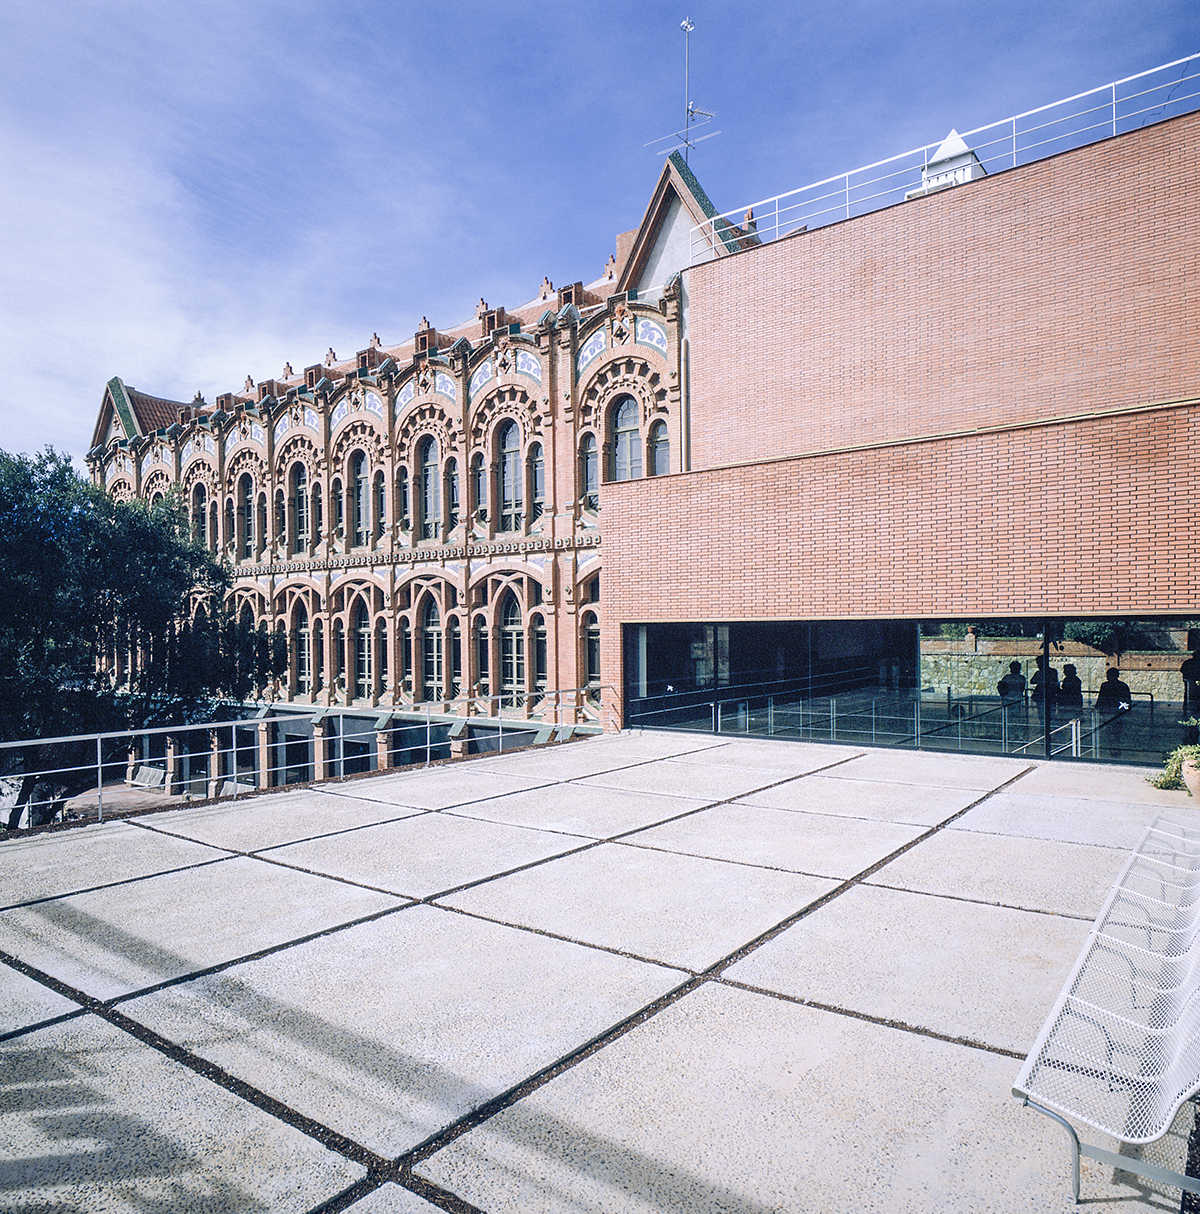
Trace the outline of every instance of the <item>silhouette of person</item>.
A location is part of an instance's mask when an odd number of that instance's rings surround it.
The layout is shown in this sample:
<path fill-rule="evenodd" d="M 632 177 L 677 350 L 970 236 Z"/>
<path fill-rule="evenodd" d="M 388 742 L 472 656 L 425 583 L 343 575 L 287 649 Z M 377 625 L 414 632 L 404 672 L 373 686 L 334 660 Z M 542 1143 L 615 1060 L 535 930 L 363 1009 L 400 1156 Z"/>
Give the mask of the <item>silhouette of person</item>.
<path fill-rule="evenodd" d="M 1127 683 L 1121 680 L 1119 670 L 1115 667 L 1110 667 L 1106 675 L 1106 681 L 1099 690 L 1095 705 L 1097 712 L 1109 714 L 1109 720 L 1102 726 L 1108 745 L 1109 752 L 1114 755 L 1120 752 L 1123 739 L 1125 721 L 1132 709 L 1132 694 Z"/>
<path fill-rule="evenodd" d="M 1192 654 L 1181 664 L 1180 671 L 1184 684 L 1184 706 L 1188 715 L 1196 715 L 1200 708 L 1200 656 Z"/>
<path fill-rule="evenodd" d="M 1058 671 L 1052 666 L 1046 669 L 1042 655 L 1036 658 L 1037 668 L 1029 680 L 1031 689 L 1037 708 L 1040 725 L 1044 728 L 1046 711 L 1047 696 L 1052 707 L 1057 701 L 1060 688 Z"/>
<path fill-rule="evenodd" d="M 997 686 L 1006 718 L 1011 722 L 1017 720 L 1024 713 L 1024 699 L 1026 688 L 1026 679 L 1021 673 L 1021 663 L 1013 660 L 1009 667 L 1009 673 L 1003 676 Z"/>
<path fill-rule="evenodd" d="M 1063 674 L 1059 690 L 1058 703 L 1066 715 L 1073 716 L 1081 714 L 1083 709 L 1083 695 L 1082 684 L 1074 664 L 1066 664 L 1063 669 Z"/>

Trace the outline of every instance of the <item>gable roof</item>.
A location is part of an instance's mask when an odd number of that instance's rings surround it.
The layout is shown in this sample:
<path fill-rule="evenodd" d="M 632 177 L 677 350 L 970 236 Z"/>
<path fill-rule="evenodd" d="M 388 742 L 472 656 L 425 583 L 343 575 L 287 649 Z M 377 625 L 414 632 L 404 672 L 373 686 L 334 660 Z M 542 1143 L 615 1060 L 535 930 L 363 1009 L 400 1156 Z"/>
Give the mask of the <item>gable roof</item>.
<path fill-rule="evenodd" d="M 93 448 L 104 444 L 114 414 L 127 439 L 147 436 L 178 421 L 180 410 L 187 408 L 184 404 L 148 395 L 125 385 L 119 377 L 113 377 L 107 384 L 92 442 Z"/>
<path fill-rule="evenodd" d="M 717 235 L 717 240 L 708 237 L 712 254 L 718 256 L 740 249 L 741 230 L 722 219 L 716 219 L 717 211 L 688 165 L 678 151 L 673 151 L 666 160 L 647 209 L 635 234 L 630 248 L 615 285 L 615 291 L 627 291 L 641 279 L 664 227 L 677 205 L 683 209 L 689 220 L 688 228 L 716 220 L 711 226 Z M 692 264 L 689 254 L 686 264 Z"/>

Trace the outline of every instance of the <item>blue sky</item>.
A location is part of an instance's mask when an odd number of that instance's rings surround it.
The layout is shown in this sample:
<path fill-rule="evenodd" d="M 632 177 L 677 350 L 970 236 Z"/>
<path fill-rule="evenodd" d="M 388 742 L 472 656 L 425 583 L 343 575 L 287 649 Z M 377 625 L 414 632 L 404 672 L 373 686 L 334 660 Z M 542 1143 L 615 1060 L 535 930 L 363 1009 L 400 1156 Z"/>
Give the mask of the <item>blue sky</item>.
<path fill-rule="evenodd" d="M 1192 0 L 1098 0 L 1002 4 L 852 0 L 797 5 L 611 0 L 603 4 L 257 0 L 151 3 L 146 0 L 6 0 L 0 18 L 6 65 L 0 76 L 0 329 L 8 362 L 0 382 L 0 450 L 32 451 L 49 444 L 80 457 L 88 448 L 105 381 L 114 374 L 141 390 L 180 400 L 215 394 L 320 360 L 329 346 L 346 358 L 378 332 L 386 345 L 410 338 L 422 316 L 445 329 L 471 316 L 478 298 L 512 307 L 532 298 L 545 274 L 557 285 L 598 277 L 619 233 L 639 222 L 662 162 L 646 142 L 679 126 L 683 108 L 683 17 L 691 16 L 691 96 L 723 133 L 694 151 L 690 163 L 718 208 L 732 208 L 1002 118 L 1200 50 L 1200 7 Z"/>

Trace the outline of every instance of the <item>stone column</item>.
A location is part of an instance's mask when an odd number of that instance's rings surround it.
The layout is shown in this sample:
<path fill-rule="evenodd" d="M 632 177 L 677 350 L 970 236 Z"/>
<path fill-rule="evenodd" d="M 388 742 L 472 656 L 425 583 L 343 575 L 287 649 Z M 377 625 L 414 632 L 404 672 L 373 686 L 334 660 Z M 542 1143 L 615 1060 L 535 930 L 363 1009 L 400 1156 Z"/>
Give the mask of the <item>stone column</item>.
<path fill-rule="evenodd" d="M 271 770 L 272 738 L 273 721 L 259 721 L 257 733 L 258 737 L 258 787 L 263 790 L 272 786 L 273 774 Z"/>
<path fill-rule="evenodd" d="M 209 748 L 210 752 L 209 767 L 209 777 L 207 795 L 211 798 L 219 797 L 223 781 L 224 760 L 220 743 L 219 730 L 209 730 Z"/>
<path fill-rule="evenodd" d="M 313 725 L 313 775 L 314 781 L 322 781 L 328 778 L 328 759 L 326 727 L 322 722 Z"/>

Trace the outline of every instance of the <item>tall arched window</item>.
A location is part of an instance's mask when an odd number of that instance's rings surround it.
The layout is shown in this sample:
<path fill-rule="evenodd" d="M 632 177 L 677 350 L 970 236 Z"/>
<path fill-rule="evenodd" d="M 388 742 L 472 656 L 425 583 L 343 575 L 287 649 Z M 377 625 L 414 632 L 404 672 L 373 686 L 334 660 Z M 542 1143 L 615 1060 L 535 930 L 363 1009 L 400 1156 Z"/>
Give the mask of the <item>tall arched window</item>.
<path fill-rule="evenodd" d="M 410 526 L 409 484 L 407 467 L 401 466 L 397 473 L 396 492 L 396 508 L 398 519 L 401 529 L 407 531 Z"/>
<path fill-rule="evenodd" d="M 473 628 L 473 641 L 475 648 L 478 695 L 486 696 L 490 694 L 489 651 L 489 633 L 486 618 L 481 615 L 475 617 Z"/>
<path fill-rule="evenodd" d="M 296 693 L 302 695 L 309 695 L 312 689 L 312 651 L 308 615 L 303 603 L 297 603 L 294 618 Z"/>
<path fill-rule="evenodd" d="M 376 622 L 376 663 L 377 681 L 381 692 L 386 692 L 390 668 L 388 649 L 388 635 L 386 622 L 381 618 Z"/>
<path fill-rule="evenodd" d="M 654 476 L 667 475 L 670 471 L 670 443 L 667 427 L 665 421 L 659 420 L 651 427 L 649 439 L 649 473 Z"/>
<path fill-rule="evenodd" d="M 373 532 L 376 539 L 382 539 L 384 532 L 386 516 L 385 489 L 385 476 L 381 469 L 375 474 L 372 510 L 373 516 Z"/>
<path fill-rule="evenodd" d="M 354 685 L 350 692 L 354 698 L 365 698 L 370 696 L 372 691 L 372 632 L 369 614 L 365 604 L 360 598 L 355 608 L 352 627 L 352 644 L 354 667 Z"/>
<path fill-rule="evenodd" d="M 501 615 L 501 704 L 506 707 L 514 707 L 523 704 L 525 697 L 525 648 L 520 606 L 515 595 L 510 592 L 503 603 Z"/>
<path fill-rule="evenodd" d="M 336 538 L 341 538 L 343 534 L 344 522 L 344 502 L 341 479 L 335 477 L 330 488 L 330 522 L 333 533 Z"/>
<path fill-rule="evenodd" d="M 621 481 L 640 478 L 642 474 L 642 461 L 637 403 L 631 395 L 618 398 L 611 411 L 612 423 L 612 476 L 614 480 Z"/>
<path fill-rule="evenodd" d="M 227 498 L 225 505 L 225 515 L 224 519 L 225 529 L 224 544 L 226 551 L 232 555 L 233 559 L 237 559 L 238 553 L 236 534 L 235 507 L 234 498 Z"/>
<path fill-rule="evenodd" d="M 502 425 L 497 435 L 500 461 L 499 478 L 500 513 L 498 526 L 503 532 L 521 528 L 522 488 L 520 450 L 520 432 L 516 422 L 508 421 Z"/>
<path fill-rule="evenodd" d="M 471 494 L 472 498 L 471 507 L 481 521 L 486 517 L 488 501 L 486 464 L 482 454 L 478 453 L 472 458 L 471 469 Z"/>
<path fill-rule="evenodd" d="M 351 461 L 352 507 L 353 542 L 355 546 L 366 546 L 369 536 L 369 477 L 366 455 L 361 451 L 355 453 Z"/>
<path fill-rule="evenodd" d="M 238 555 L 243 559 L 248 559 L 253 555 L 255 514 L 254 509 L 253 481 L 249 474 L 243 474 L 239 482 L 239 511 L 242 535 Z"/>
<path fill-rule="evenodd" d="M 273 542 L 277 543 L 282 542 L 286 543 L 287 527 L 286 501 L 284 492 L 282 488 L 276 490 L 275 501 L 275 512 Z"/>
<path fill-rule="evenodd" d="M 531 523 L 539 519 L 543 513 L 545 500 L 545 465 L 543 449 L 541 443 L 535 443 L 530 447 L 528 477 L 530 502 L 529 511 L 529 519 Z"/>
<path fill-rule="evenodd" d="M 601 680 L 600 651 L 600 630 L 597 616 L 590 611 L 583 615 L 583 626 L 585 653 L 586 685 L 590 691 L 598 691 Z"/>
<path fill-rule="evenodd" d="M 260 493 L 258 499 L 258 519 L 255 537 L 255 550 L 256 554 L 264 549 L 267 543 L 268 537 L 267 531 L 268 527 L 268 508 L 267 497 L 265 493 Z"/>
<path fill-rule="evenodd" d="M 599 477 L 598 454 L 595 436 L 590 433 L 584 435 L 580 448 L 580 464 L 579 475 L 582 501 L 585 508 L 594 511 L 599 509 L 598 489 Z"/>
<path fill-rule="evenodd" d="M 215 500 L 210 503 L 209 512 L 208 537 L 208 546 L 213 553 L 217 552 L 220 546 L 219 529 L 219 514 L 217 501 Z"/>
<path fill-rule="evenodd" d="M 448 623 L 447 632 L 449 679 L 448 697 L 455 700 L 462 692 L 462 660 L 461 627 L 457 617 L 451 617 Z"/>
<path fill-rule="evenodd" d="M 324 686 L 325 658 L 323 622 L 318 618 L 313 622 L 312 637 L 312 646 L 313 690 L 314 694 L 322 690 Z"/>
<path fill-rule="evenodd" d="M 430 436 L 422 440 L 418 449 L 419 476 L 420 480 L 419 495 L 421 507 L 421 539 L 437 539 L 440 530 L 439 473 L 438 465 L 439 455 L 437 440 Z"/>
<path fill-rule="evenodd" d="M 532 651 L 533 683 L 535 691 L 543 694 L 548 687 L 547 632 L 544 617 L 539 613 L 532 616 L 530 634 Z"/>
<path fill-rule="evenodd" d="M 423 699 L 428 700 L 442 699 L 443 685 L 443 656 L 440 614 L 435 600 L 431 596 L 427 601 L 422 620 L 422 669 Z"/>
<path fill-rule="evenodd" d="M 192 527 L 193 537 L 196 543 L 200 544 L 204 543 L 207 516 L 205 487 L 201 484 L 197 484 L 193 490 L 192 503 Z"/>
<path fill-rule="evenodd" d="M 309 505 L 306 470 L 303 464 L 295 463 L 291 470 L 289 490 L 292 500 L 292 507 L 294 519 L 293 542 L 293 551 L 298 553 L 306 550 L 309 542 Z"/>
<path fill-rule="evenodd" d="M 447 461 L 445 476 L 445 487 L 447 518 L 447 531 L 453 530 L 458 524 L 460 520 L 461 497 L 460 492 L 460 483 L 457 460 L 452 458 Z"/>

